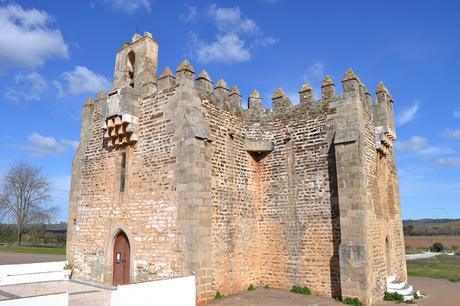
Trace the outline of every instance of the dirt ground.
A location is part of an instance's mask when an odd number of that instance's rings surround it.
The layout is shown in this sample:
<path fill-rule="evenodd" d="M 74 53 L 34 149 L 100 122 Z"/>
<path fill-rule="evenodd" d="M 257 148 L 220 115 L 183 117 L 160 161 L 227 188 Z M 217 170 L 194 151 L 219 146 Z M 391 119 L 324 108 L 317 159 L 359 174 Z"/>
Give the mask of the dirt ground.
<path fill-rule="evenodd" d="M 330 298 L 311 296 L 305 296 L 275 289 L 271 289 L 257 288 L 257 290 L 252 292 L 244 292 L 227 297 L 219 301 L 215 301 L 210 305 L 243 306 L 330 306 L 345 305 Z M 409 277 L 409 283 L 419 290 L 426 296 L 416 302 L 416 305 L 425 306 L 460 306 L 460 283 L 452 283 L 446 280 L 414 277 Z M 397 305 L 392 302 L 382 302 L 375 305 L 377 306 L 390 305 Z"/>
<path fill-rule="evenodd" d="M 436 242 L 441 242 L 445 248 L 450 249 L 454 246 L 460 246 L 460 236 L 405 236 L 404 238 L 406 247 L 419 248 L 428 248 L 432 246 Z"/>
<path fill-rule="evenodd" d="M 65 261 L 66 259 L 65 255 L 40 254 L 18 253 L 0 252 L 0 265 L 7 264 L 16 264 L 31 263 L 46 262 L 61 261 Z"/>

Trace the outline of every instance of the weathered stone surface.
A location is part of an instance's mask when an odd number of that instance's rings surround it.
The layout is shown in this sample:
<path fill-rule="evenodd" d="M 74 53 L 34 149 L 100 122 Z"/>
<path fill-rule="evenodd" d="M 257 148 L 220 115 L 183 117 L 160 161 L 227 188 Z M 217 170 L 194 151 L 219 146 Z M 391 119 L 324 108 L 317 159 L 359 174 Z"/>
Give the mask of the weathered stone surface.
<path fill-rule="evenodd" d="M 294 285 L 308 286 L 317 294 L 338 297 L 357 297 L 369 304 L 382 298 L 388 274 L 406 281 L 406 271 L 397 175 L 392 144 L 394 138 L 393 101 L 387 89 L 379 85 L 376 103 L 372 103 L 369 93 L 355 73 L 347 72 L 343 81 L 344 95 L 335 95 L 335 84 L 328 76 L 322 84 L 322 100 L 315 100 L 310 86 L 304 85 L 300 91 L 300 103 L 294 106 L 280 89 L 273 97 L 273 110 L 263 108 L 261 95 L 255 90 L 250 96 L 248 109 L 241 108 L 241 94 L 235 86 L 230 92 L 223 79 L 214 86 L 207 72 L 200 73 L 195 84 L 193 67 L 185 60 L 178 68 L 176 81 L 171 71 L 166 68 L 154 90 L 144 91 L 139 83 L 156 82 L 157 44 L 149 35 L 137 36 L 118 53 L 113 87 L 108 95 L 102 94 L 84 104 L 79 146 L 73 162 L 71 195 L 69 210 L 67 256 L 75 268 L 74 277 L 112 286 L 113 239 L 119 231 L 125 231 L 131 249 L 130 282 L 140 282 L 196 274 L 198 303 L 213 299 L 216 290 L 228 294 L 244 290 L 250 284 L 286 289 Z M 121 161 L 126 153 L 125 187 L 121 189 Z M 123 141 L 124 134 L 135 135 L 135 141 Z M 111 144 L 109 140 L 116 136 L 119 142 Z"/>

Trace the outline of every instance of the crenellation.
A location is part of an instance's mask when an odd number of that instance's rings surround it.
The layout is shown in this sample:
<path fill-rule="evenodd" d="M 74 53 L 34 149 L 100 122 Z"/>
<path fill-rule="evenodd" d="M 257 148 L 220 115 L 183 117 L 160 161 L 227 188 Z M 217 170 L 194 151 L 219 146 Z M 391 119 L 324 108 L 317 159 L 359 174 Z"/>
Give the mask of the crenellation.
<path fill-rule="evenodd" d="M 187 59 L 184 59 L 178 67 L 177 66 L 176 73 L 176 78 L 178 83 L 182 83 L 186 80 L 188 80 L 194 82 L 194 80 L 195 72 L 193 67 Z"/>
<path fill-rule="evenodd" d="M 313 88 L 309 82 L 305 82 L 299 91 L 299 99 L 300 103 L 309 103 L 315 100 Z"/>
<path fill-rule="evenodd" d="M 258 91 L 255 89 L 254 89 L 248 98 L 248 109 L 253 111 L 258 114 L 263 113 L 264 110 L 262 102 L 262 98 Z"/>
<path fill-rule="evenodd" d="M 248 109 L 241 108 L 242 96 L 236 85 L 230 90 L 223 78 L 214 84 L 205 69 L 195 78 L 194 68 L 186 59 L 177 67 L 176 75 L 167 67 L 158 79 L 158 88 L 144 89 L 146 84 L 156 84 L 157 51 L 147 51 L 158 46 L 150 34 L 135 35 L 133 41 L 117 53 L 113 88 L 108 94 L 101 92 L 95 100 L 89 98 L 83 106 L 80 144 L 74 156 L 69 210 L 67 256 L 74 267 L 75 277 L 109 286 L 114 284 L 114 241 L 119 233 L 125 233 L 130 244 L 129 282 L 142 282 L 194 274 L 197 278 L 197 303 L 211 301 L 217 289 L 226 295 L 245 290 L 249 284 L 284 289 L 297 285 L 308 286 L 316 294 L 337 298 L 358 297 L 368 306 L 382 299 L 388 275 L 406 279 L 398 183 L 392 142 L 395 137 L 393 118 L 393 100 L 382 82 L 378 85 L 375 105 L 368 90 L 352 70 L 347 70 L 343 79 L 344 95 L 336 95 L 334 81 L 326 75 L 321 87 L 322 98 L 316 101 L 311 85 L 307 81 L 299 91 L 300 103 L 294 106 L 282 89 L 278 88 L 272 97 L 272 109 L 264 109 L 261 95 L 255 89 L 248 98 Z"/>
<path fill-rule="evenodd" d="M 335 85 L 330 76 L 328 75 L 326 75 L 326 76 L 322 83 L 321 87 L 322 95 L 322 99 L 323 101 L 327 101 L 331 99 L 335 96 Z"/>
<path fill-rule="evenodd" d="M 237 86 L 233 86 L 230 92 L 229 97 L 230 108 L 231 112 L 235 114 L 241 111 L 242 96 Z"/>
<path fill-rule="evenodd" d="M 227 110 L 227 112 L 230 108 L 229 95 L 229 89 L 227 83 L 222 79 L 220 79 L 214 88 L 214 95 L 216 99 L 217 105 L 220 110 Z"/>
<path fill-rule="evenodd" d="M 208 97 L 209 95 L 213 93 L 213 88 L 214 88 L 212 80 L 206 70 L 202 70 L 198 76 L 197 76 L 195 84 L 195 87 L 198 92 L 199 96 L 204 99 Z"/>
<path fill-rule="evenodd" d="M 158 90 L 161 91 L 165 89 L 167 89 L 175 85 L 176 83 L 176 78 L 173 73 L 169 67 L 166 67 L 166 68 L 161 75 L 158 80 Z"/>

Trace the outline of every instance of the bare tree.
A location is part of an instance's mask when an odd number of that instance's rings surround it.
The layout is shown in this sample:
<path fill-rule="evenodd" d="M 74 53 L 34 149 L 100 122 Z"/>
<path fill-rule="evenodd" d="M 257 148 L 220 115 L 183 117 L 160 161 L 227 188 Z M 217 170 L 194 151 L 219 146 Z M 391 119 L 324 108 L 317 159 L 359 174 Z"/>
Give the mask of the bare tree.
<path fill-rule="evenodd" d="M 10 168 L 0 181 L 0 213 L 9 220 L 13 222 L 17 225 L 17 239 L 18 245 L 21 245 L 22 236 L 26 225 L 33 223 L 40 223 L 49 222 L 53 219 L 57 209 L 53 207 L 49 208 L 44 205 L 50 198 L 51 185 L 47 177 L 42 174 L 42 170 L 25 162 L 20 162 Z"/>

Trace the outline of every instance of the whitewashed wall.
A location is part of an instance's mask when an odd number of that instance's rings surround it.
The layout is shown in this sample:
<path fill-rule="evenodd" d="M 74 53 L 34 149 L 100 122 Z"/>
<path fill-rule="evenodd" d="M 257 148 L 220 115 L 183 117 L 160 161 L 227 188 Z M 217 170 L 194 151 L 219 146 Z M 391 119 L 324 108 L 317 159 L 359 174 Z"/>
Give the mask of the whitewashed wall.
<path fill-rule="evenodd" d="M 111 297 L 111 306 L 163 306 L 195 306 L 196 302 L 196 297 L 195 276 L 187 276 L 189 277 L 184 277 L 158 281 L 141 283 L 136 284 L 122 285 L 118 286 L 117 290 L 113 291 Z"/>
<path fill-rule="evenodd" d="M 38 263 L 24 264 L 4 265 L 0 265 L 0 285 L 7 285 L 25 283 L 29 283 L 45 281 L 64 280 L 64 271 L 63 269 L 66 263 L 64 260 L 59 262 L 50 262 Z"/>
<path fill-rule="evenodd" d="M 0 300 L 0 306 L 68 306 L 68 293 L 60 293 L 58 294 L 54 294 L 37 296 L 31 297 L 14 299 L 6 300 Z"/>

